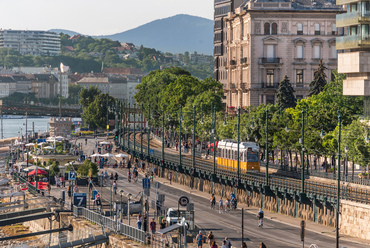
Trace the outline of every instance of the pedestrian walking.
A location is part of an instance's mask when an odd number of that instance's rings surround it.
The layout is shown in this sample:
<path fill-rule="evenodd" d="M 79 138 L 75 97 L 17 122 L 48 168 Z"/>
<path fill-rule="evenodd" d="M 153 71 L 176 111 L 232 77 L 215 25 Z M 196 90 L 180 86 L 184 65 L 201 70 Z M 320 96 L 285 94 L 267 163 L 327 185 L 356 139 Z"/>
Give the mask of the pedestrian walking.
<path fill-rule="evenodd" d="M 250 198 L 251 197 L 247 196 L 247 205 L 249 208 L 250 204 Z"/>
<path fill-rule="evenodd" d="M 241 247 L 242 248 L 247 248 L 247 244 L 243 241 Z"/>
<path fill-rule="evenodd" d="M 142 215 L 140 212 L 137 218 L 137 226 L 139 230 L 141 230 L 142 222 Z"/>
<path fill-rule="evenodd" d="M 76 184 L 73 190 L 74 193 L 79 193 L 79 189 L 77 185 Z"/>
<path fill-rule="evenodd" d="M 91 192 L 93 188 L 93 182 L 91 178 L 89 180 L 89 192 Z"/>
<path fill-rule="evenodd" d="M 215 239 L 213 234 L 212 231 L 210 231 L 207 237 L 208 242 L 211 246 L 212 243 Z"/>
<path fill-rule="evenodd" d="M 222 248 L 228 248 L 226 245 L 226 240 L 223 240 Z"/>
<path fill-rule="evenodd" d="M 113 178 L 114 180 L 113 171 L 110 176 L 111 185 L 112 183 L 113 185 Z"/>
<path fill-rule="evenodd" d="M 117 183 L 118 182 L 114 181 L 113 185 L 113 189 L 115 196 L 117 193 Z"/>
<path fill-rule="evenodd" d="M 221 196 L 219 203 L 219 213 L 225 212 L 224 211 L 223 204 L 223 200 Z"/>
<path fill-rule="evenodd" d="M 198 248 L 202 247 L 203 241 L 203 236 L 201 231 L 199 231 L 199 233 L 196 238 L 197 242 L 197 246 Z"/>
<path fill-rule="evenodd" d="M 165 218 L 163 218 L 161 224 L 160 225 L 160 229 L 162 229 L 166 228 L 166 222 Z"/>
<path fill-rule="evenodd" d="M 211 245 L 211 248 L 218 248 L 218 247 L 215 241 L 213 241 Z"/>
<path fill-rule="evenodd" d="M 169 171 L 168 178 L 170 182 L 171 185 L 172 183 L 172 173 L 170 172 Z"/>
<path fill-rule="evenodd" d="M 51 188 L 50 183 L 50 181 L 47 186 L 48 190 L 48 194 L 50 195 Z"/>
<path fill-rule="evenodd" d="M 225 237 L 224 241 L 226 241 L 226 246 L 227 248 L 231 248 L 231 243 L 228 239 L 228 237 Z"/>
<path fill-rule="evenodd" d="M 258 221 L 259 227 L 262 227 L 263 225 L 264 212 L 263 212 L 261 208 L 260 208 L 257 214 Z"/>
<path fill-rule="evenodd" d="M 150 223 L 150 232 L 152 236 L 152 240 L 154 237 L 154 235 L 156 231 L 156 223 L 154 218 L 152 218 L 152 221 Z"/>
<path fill-rule="evenodd" d="M 214 194 L 213 193 L 210 199 L 211 209 L 214 209 L 215 207 L 216 199 Z"/>

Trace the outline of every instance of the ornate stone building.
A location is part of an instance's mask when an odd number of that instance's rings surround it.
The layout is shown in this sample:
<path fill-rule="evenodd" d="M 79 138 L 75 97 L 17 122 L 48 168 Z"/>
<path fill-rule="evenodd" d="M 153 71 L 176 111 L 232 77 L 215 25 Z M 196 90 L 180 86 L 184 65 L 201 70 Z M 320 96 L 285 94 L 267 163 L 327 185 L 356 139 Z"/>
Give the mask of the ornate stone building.
<path fill-rule="evenodd" d="M 321 59 L 327 68 L 328 80 L 331 80 L 331 72 L 337 68 L 336 36 L 343 35 L 343 29 L 336 29 L 336 14 L 345 12 L 332 1 L 309 1 L 305 0 L 287 1 L 272 1 L 258 0 L 256 1 L 247 1 L 234 11 L 229 13 L 225 20 L 226 57 L 217 62 L 225 65 L 227 82 L 220 81 L 224 84 L 224 91 L 226 98 L 226 106 L 243 107 L 253 105 L 257 106 L 261 104 L 276 103 L 276 93 L 279 83 L 286 74 L 289 78 L 291 83 L 295 90 L 296 98 L 301 99 L 308 95 L 310 83 Z"/>

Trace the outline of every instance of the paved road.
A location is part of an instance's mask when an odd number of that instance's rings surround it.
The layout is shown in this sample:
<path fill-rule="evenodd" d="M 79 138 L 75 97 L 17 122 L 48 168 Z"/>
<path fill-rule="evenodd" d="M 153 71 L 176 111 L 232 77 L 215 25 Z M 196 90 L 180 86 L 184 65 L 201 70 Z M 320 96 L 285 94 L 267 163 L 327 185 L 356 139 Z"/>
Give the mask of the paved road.
<path fill-rule="evenodd" d="M 196 224 L 206 231 L 212 230 L 215 235 L 218 246 L 222 245 L 221 241 L 227 236 L 231 241 L 233 246 L 240 247 L 241 243 L 241 211 L 240 209 L 226 213 L 219 214 L 217 210 L 211 210 L 209 206 L 209 195 L 195 190 L 191 192 L 188 187 L 176 184 L 169 185 L 167 180 L 162 178 L 155 178 L 155 180 L 163 183 L 158 193 L 166 195 L 165 207 L 177 207 L 177 201 L 180 196 L 185 195 L 189 196 L 195 207 Z M 257 208 L 252 207 L 247 209 L 244 216 L 244 236 L 247 243 L 248 247 L 259 247 L 259 243 L 263 241 L 268 247 L 281 248 L 279 247 L 289 248 L 302 247 L 302 243 L 300 240 L 300 228 L 293 226 L 288 222 L 287 224 L 269 217 L 269 213 L 265 213 L 266 216 L 263 228 L 258 228 L 256 216 Z M 131 182 L 130 184 L 127 179 L 127 169 L 115 169 L 109 168 L 107 173 L 114 172 L 119 173 L 118 187 L 118 191 L 122 189 L 127 193 L 132 193 L 135 197 L 142 191 L 141 184 L 142 175 L 137 183 Z M 333 233 L 329 235 L 322 233 L 306 231 L 306 243 L 305 247 L 309 247 L 310 244 L 317 244 L 319 248 L 330 248 L 335 247 L 335 239 Z M 370 246 L 342 240 L 339 247 L 349 247 L 357 248 Z M 94 139 L 88 140 L 88 145 L 84 147 L 85 154 L 92 154 L 92 150 L 96 151 Z M 109 186 L 103 190 L 103 198 L 110 200 Z M 155 200 L 155 191 L 152 187 L 150 200 Z M 131 221 L 131 225 L 135 225 L 136 221 Z M 333 231 L 332 227 L 324 230 Z M 121 198 L 117 193 L 116 199 Z M 317 229 L 322 231 L 322 228 Z"/>

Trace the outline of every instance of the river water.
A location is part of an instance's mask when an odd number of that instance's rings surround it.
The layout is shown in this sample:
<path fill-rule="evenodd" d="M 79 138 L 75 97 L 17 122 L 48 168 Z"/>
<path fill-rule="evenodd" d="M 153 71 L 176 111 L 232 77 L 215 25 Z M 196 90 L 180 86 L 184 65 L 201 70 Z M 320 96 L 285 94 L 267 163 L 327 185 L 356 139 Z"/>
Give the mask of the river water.
<path fill-rule="evenodd" d="M 25 135 L 26 127 L 26 119 L 25 117 L 21 119 L 9 119 L 3 118 L 3 136 L 4 140 L 6 138 L 19 137 L 22 135 L 26 136 Z M 27 125 L 28 133 L 30 136 L 33 132 L 37 132 L 39 133 L 47 131 L 49 127 L 48 123 L 50 118 L 51 117 L 44 117 L 42 118 L 27 118 Z M 1 131 L 0 133 L 0 139 L 1 137 Z"/>

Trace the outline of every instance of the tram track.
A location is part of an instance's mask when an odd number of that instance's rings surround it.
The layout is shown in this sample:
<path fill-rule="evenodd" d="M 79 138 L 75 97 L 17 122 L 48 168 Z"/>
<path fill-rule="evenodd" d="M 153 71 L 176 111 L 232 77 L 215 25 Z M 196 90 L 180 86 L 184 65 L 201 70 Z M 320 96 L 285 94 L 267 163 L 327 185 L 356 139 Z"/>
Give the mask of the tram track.
<path fill-rule="evenodd" d="M 306 179 L 304 185 L 304 191 L 310 196 L 319 195 L 324 199 L 335 201 L 337 192 L 337 188 L 335 184 L 331 183 L 318 182 L 311 179 Z M 302 192 L 302 183 L 300 179 L 298 179 L 271 174 L 269 174 L 269 178 L 270 186 L 274 189 L 280 189 L 289 192 Z M 353 201 L 369 204 L 370 202 L 370 190 L 350 186 L 343 182 L 341 189 L 341 198 Z M 257 172 L 249 172 L 245 173 L 239 173 L 239 180 L 243 183 L 249 183 L 257 186 L 266 185 L 266 177 L 265 173 Z M 195 158 L 195 169 L 200 173 L 213 173 L 214 167 L 212 162 L 196 157 Z M 221 168 L 216 165 L 215 171 L 217 175 L 223 178 L 237 178 L 237 172 Z M 176 151 L 170 151 L 165 149 L 164 156 L 164 160 L 173 164 L 179 164 L 179 156 Z M 154 158 L 162 159 L 162 146 L 157 144 L 154 142 L 150 142 L 150 149 L 154 150 L 154 154 L 150 155 Z M 181 157 L 182 162 L 181 165 L 189 170 L 192 168 L 192 157 L 186 154 Z M 141 146 L 141 138 L 139 132 L 135 138 L 135 144 L 136 152 L 140 152 Z M 143 135 L 143 154 L 147 153 L 147 141 Z M 130 149 L 133 144 L 134 139 L 133 137 L 133 133 L 130 133 Z M 127 141 L 127 134 L 124 135 Z"/>

